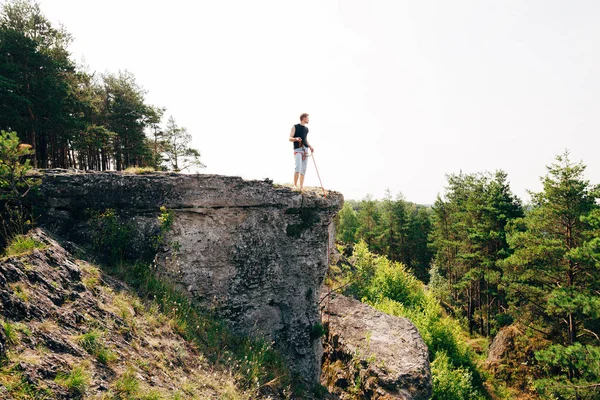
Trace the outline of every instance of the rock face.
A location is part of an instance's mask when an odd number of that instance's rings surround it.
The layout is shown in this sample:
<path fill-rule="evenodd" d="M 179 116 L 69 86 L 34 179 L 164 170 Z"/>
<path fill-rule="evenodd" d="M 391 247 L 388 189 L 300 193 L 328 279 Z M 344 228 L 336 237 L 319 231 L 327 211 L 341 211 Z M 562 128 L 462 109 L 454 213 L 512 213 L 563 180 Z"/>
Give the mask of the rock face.
<path fill-rule="evenodd" d="M 378 399 L 429 399 L 432 394 L 431 375 L 427 348 L 415 326 L 408 319 L 394 317 L 378 311 L 367 305 L 339 294 L 332 294 L 322 300 L 323 321 L 327 331 L 323 360 L 322 384 L 329 388 L 330 392 L 339 394 L 341 398 L 353 398 Z M 353 392 L 353 396 L 346 396 L 347 392 Z"/>
<path fill-rule="evenodd" d="M 155 259 L 157 271 L 202 305 L 210 307 L 229 322 L 232 328 L 241 333 L 261 336 L 273 341 L 288 360 L 293 371 L 310 383 L 318 383 L 322 350 L 320 336 L 314 333 L 320 322 L 318 303 L 320 286 L 326 273 L 329 241 L 332 237 L 332 220 L 343 203 L 343 195 L 331 191 L 326 198 L 318 191 L 300 193 L 262 181 L 245 181 L 240 178 L 211 175 L 189 175 L 158 173 L 139 175 L 116 173 L 67 173 L 63 171 L 45 171 L 37 205 L 44 215 L 41 224 L 57 234 L 79 243 L 91 240 L 87 222 L 91 213 L 111 209 L 126 223 L 130 225 L 135 238 L 129 250 L 131 256 L 145 256 L 152 253 L 149 243 L 157 234 L 159 209 L 162 205 L 174 213 L 174 222 L 163 240 L 166 245 Z"/>

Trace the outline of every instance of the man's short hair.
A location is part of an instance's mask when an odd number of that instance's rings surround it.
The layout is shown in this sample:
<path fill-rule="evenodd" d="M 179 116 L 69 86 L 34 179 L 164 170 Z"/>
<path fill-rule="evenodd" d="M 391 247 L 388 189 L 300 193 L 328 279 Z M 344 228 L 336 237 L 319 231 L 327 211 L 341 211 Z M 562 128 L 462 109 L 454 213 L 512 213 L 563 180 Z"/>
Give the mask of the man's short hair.
<path fill-rule="evenodd" d="M 301 122 L 304 118 L 309 116 L 309 114 L 305 113 L 304 113 L 300 115 L 300 120 Z"/>

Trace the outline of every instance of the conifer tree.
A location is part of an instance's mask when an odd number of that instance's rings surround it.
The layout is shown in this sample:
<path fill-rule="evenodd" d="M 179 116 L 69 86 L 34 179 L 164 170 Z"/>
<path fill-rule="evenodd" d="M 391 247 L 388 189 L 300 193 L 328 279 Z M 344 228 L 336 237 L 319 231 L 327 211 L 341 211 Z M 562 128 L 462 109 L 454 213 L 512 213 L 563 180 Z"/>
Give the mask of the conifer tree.
<path fill-rule="evenodd" d="M 345 202 L 337 217 L 338 219 L 338 225 L 336 231 L 336 236 L 337 240 L 347 244 L 353 244 L 357 242 L 357 238 L 356 235 L 359 224 L 356 212 L 353 208 L 349 202 Z"/>
<path fill-rule="evenodd" d="M 380 252 L 380 243 L 378 242 L 380 227 L 379 225 L 380 221 L 380 212 L 377 203 L 369 193 L 360 203 L 358 213 L 359 227 L 357 230 L 357 237 L 365 241 L 370 250 L 376 252 Z"/>
<path fill-rule="evenodd" d="M 600 274 L 596 266 L 593 249 L 596 242 L 592 233 L 597 213 L 596 199 L 600 196 L 583 177 L 585 166 L 581 163 L 572 163 L 567 152 L 556 157 L 556 162 L 548 166 L 548 174 L 542 179 L 543 192 L 532 193 L 533 209 L 516 224 L 508 240 L 515 253 L 505 261 L 505 280 L 512 299 L 513 310 L 525 320 L 543 329 L 548 337 L 559 343 L 573 345 L 584 332 L 585 321 L 589 316 L 588 305 L 594 303 L 599 295 L 595 290 Z"/>
<path fill-rule="evenodd" d="M 189 146 L 192 140 L 192 136 L 188 133 L 186 128 L 178 126 L 171 115 L 168 121 L 164 136 L 164 142 L 163 153 L 168 166 L 172 170 L 177 172 L 185 170 L 192 167 L 203 168 L 206 166 L 200 161 L 200 151 Z"/>
<path fill-rule="evenodd" d="M 504 279 L 513 316 L 554 345 L 536 353 L 536 358 L 546 377 L 537 381 L 536 386 L 543 396 L 558 398 L 590 399 L 597 398 L 600 360 L 600 236 L 600 211 L 596 202 L 600 194 L 583 176 L 585 165 L 571 161 L 567 152 L 556 157 L 555 162 L 549 166 L 547 175 L 542 178 L 543 190 L 538 193 L 532 193 L 533 207 L 523 218 L 515 223 L 508 240 L 514 252 L 504 263 Z"/>

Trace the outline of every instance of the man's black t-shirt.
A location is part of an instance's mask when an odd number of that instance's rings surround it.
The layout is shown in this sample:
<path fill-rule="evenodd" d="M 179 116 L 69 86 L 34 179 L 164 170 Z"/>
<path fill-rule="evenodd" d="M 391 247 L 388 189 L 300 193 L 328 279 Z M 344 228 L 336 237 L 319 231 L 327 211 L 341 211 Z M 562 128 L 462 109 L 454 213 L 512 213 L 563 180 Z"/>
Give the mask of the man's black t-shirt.
<path fill-rule="evenodd" d="M 309 147 L 310 145 L 307 139 L 307 137 L 309 130 L 307 127 L 301 124 L 296 124 L 295 127 L 295 132 L 294 137 L 300 137 L 302 140 L 302 145 L 305 147 Z M 296 149 L 300 148 L 300 143 L 298 142 L 293 142 L 294 149 Z"/>

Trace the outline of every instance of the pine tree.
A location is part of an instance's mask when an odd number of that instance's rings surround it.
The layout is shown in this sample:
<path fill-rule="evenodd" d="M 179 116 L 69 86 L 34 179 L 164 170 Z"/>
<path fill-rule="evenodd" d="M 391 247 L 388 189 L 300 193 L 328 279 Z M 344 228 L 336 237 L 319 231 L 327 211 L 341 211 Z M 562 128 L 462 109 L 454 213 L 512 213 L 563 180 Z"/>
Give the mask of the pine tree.
<path fill-rule="evenodd" d="M 203 168 L 206 166 L 200 161 L 200 152 L 190 146 L 192 136 L 188 133 L 186 128 L 178 126 L 171 115 L 168 121 L 164 136 L 164 146 L 163 153 L 169 168 L 177 172 L 185 170 L 192 167 Z"/>
<path fill-rule="evenodd" d="M 353 244 L 357 242 L 356 233 L 359 225 L 357 216 L 356 212 L 353 208 L 349 202 L 345 202 L 337 217 L 338 221 L 336 236 L 336 239 L 346 244 Z"/>
<path fill-rule="evenodd" d="M 448 176 L 448 185 L 445 195 L 446 199 L 438 198 L 433 208 L 433 227 L 430 239 L 435 252 L 436 271 L 448 282 L 452 299 L 445 299 L 457 307 L 466 316 L 471 333 L 477 327 L 482 335 L 491 334 L 493 310 L 497 310 L 501 307 L 504 296 L 499 290 L 500 270 L 496 263 L 508 255 L 508 245 L 505 239 L 505 229 L 509 221 L 522 215 L 522 210 L 519 200 L 510 192 L 505 173 L 499 170 L 496 174 L 462 174 Z"/>
<path fill-rule="evenodd" d="M 577 342 L 586 319 L 586 303 L 597 297 L 593 287 L 600 277 L 591 251 L 595 239 L 590 239 L 597 207 L 596 202 L 598 194 L 583 177 L 585 166 L 581 163 L 573 163 L 567 153 L 556 157 L 556 162 L 548 167 L 548 173 L 542 180 L 544 191 L 532 194 L 533 208 L 516 226 L 509 237 L 509 242 L 515 253 L 505 261 L 506 283 L 513 300 L 513 310 L 528 322 L 539 327 L 556 342 L 571 345 Z"/>
<path fill-rule="evenodd" d="M 378 241 L 380 229 L 379 222 L 380 224 L 380 213 L 377 201 L 374 200 L 371 195 L 367 195 L 359 204 L 358 218 L 359 222 L 359 227 L 357 230 L 357 237 L 365 241 L 370 250 L 376 252 L 380 252 L 380 244 Z"/>
<path fill-rule="evenodd" d="M 504 280 L 511 303 L 512 314 L 521 323 L 536 331 L 554 345 L 536 353 L 537 361 L 547 376 L 535 382 L 539 392 L 547 397 L 585 399 L 597 398 L 598 382 L 600 378 L 600 314 L 600 210 L 596 202 L 600 194 L 583 176 L 586 167 L 581 163 L 573 163 L 566 152 L 556 157 L 555 162 L 549 166 L 547 175 L 542 178 L 543 190 L 538 193 L 532 193 L 533 207 L 523 218 L 515 223 L 507 241 L 515 251 L 504 263 Z"/>

